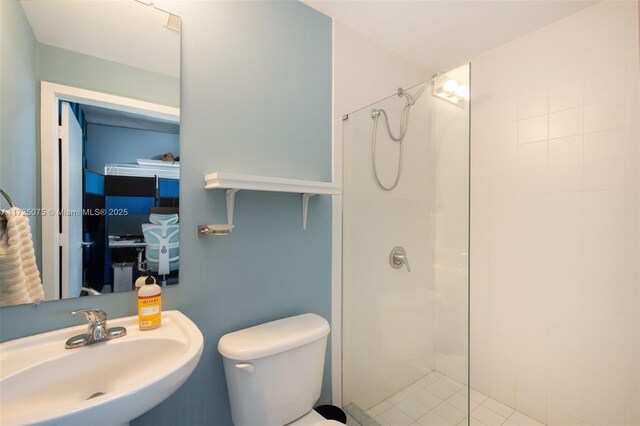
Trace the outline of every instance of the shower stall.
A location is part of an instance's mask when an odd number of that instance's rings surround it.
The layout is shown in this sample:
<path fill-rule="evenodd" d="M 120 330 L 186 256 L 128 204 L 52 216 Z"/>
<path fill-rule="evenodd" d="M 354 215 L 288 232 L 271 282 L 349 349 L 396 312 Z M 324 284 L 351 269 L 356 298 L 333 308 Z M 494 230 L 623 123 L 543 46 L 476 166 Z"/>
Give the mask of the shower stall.
<path fill-rule="evenodd" d="M 397 92 L 376 103 L 349 114 L 343 121 L 343 245 L 342 384 L 343 406 L 353 419 L 363 425 L 468 424 L 469 396 L 469 127 L 470 106 L 469 101 L 470 65 L 466 65 L 444 72 L 417 86 Z"/>

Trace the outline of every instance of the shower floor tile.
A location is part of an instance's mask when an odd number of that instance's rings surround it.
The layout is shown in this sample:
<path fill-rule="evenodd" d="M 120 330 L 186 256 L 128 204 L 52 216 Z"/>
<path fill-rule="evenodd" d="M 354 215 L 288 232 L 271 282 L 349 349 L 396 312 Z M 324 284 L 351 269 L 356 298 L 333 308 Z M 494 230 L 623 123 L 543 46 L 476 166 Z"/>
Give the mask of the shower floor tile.
<path fill-rule="evenodd" d="M 543 426 L 545 425 L 522 413 L 454 380 L 438 372 L 433 371 L 365 412 L 373 419 L 367 425 L 376 423 L 383 426 L 452 426 L 465 425 L 490 426 Z M 469 397 L 470 419 L 467 415 L 467 395 Z"/>

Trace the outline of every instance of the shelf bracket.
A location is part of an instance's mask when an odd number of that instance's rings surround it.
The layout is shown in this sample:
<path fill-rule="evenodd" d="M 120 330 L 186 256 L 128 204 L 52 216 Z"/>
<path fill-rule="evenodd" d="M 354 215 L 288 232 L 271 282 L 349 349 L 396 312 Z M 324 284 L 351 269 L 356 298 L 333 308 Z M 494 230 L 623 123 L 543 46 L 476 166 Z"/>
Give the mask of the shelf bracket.
<path fill-rule="evenodd" d="M 303 223 L 303 229 L 306 230 L 307 228 L 308 205 L 309 198 L 310 198 L 319 194 L 313 193 L 306 193 L 302 194 L 302 201 Z"/>
<path fill-rule="evenodd" d="M 235 194 L 240 190 L 238 189 L 227 189 L 226 192 L 227 217 L 227 222 L 229 225 L 233 225 L 233 220 L 235 200 Z"/>

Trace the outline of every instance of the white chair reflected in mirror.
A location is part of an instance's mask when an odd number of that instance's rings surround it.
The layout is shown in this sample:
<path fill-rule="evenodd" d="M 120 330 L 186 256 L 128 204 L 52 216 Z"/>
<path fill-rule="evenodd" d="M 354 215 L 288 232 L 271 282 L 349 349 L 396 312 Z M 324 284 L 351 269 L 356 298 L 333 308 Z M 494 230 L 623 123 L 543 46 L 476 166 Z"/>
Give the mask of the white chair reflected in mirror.
<path fill-rule="evenodd" d="M 142 229 L 146 246 L 145 255 L 148 268 L 159 276 L 162 276 L 161 285 L 166 285 L 166 275 L 179 269 L 179 222 L 178 214 L 150 214 L 149 218 L 150 224 L 142 224 Z"/>

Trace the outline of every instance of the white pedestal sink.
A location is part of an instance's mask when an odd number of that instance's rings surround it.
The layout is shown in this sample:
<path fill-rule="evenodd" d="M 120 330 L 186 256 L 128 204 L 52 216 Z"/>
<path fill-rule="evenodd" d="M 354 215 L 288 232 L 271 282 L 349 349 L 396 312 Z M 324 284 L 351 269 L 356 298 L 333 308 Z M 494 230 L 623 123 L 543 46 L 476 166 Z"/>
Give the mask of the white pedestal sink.
<path fill-rule="evenodd" d="M 167 311 L 162 313 L 162 326 L 156 330 L 142 331 L 138 329 L 136 316 L 108 320 L 108 327 L 120 326 L 127 327 L 127 336 L 74 349 L 65 349 L 65 340 L 86 331 L 86 325 L 63 329 L 6 342 L 0 345 L 0 422 L 3 426 L 33 424 L 62 425 L 114 425 L 126 423 L 157 405 L 177 390 L 193 372 L 203 352 L 203 336 L 195 324 L 179 311 Z"/>

